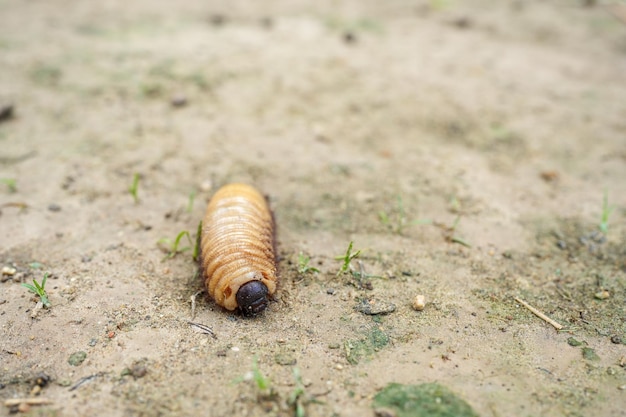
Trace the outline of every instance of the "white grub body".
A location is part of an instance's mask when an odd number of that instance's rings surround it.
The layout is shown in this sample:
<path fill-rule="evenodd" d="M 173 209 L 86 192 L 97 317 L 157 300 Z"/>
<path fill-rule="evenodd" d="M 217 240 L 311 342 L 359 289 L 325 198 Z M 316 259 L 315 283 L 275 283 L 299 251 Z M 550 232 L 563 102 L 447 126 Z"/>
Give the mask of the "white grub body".
<path fill-rule="evenodd" d="M 267 288 L 268 296 L 275 293 L 277 280 L 274 247 L 274 227 L 272 215 L 265 198 L 253 187 L 243 184 L 229 184 L 219 189 L 209 202 L 202 225 L 201 240 L 201 256 L 205 283 L 210 296 L 221 306 L 229 310 L 238 309 L 237 293 L 242 285 L 254 280 L 262 282 Z"/>

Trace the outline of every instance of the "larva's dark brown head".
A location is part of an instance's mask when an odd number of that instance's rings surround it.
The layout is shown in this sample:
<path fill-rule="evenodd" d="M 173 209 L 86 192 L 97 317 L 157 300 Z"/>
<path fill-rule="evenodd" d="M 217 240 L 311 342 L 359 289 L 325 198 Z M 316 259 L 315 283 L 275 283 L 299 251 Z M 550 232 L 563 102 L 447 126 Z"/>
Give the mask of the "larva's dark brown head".
<path fill-rule="evenodd" d="M 262 282 L 257 280 L 253 280 L 241 286 L 237 292 L 236 297 L 238 306 L 243 315 L 248 317 L 255 316 L 265 310 L 268 305 L 268 287 Z"/>

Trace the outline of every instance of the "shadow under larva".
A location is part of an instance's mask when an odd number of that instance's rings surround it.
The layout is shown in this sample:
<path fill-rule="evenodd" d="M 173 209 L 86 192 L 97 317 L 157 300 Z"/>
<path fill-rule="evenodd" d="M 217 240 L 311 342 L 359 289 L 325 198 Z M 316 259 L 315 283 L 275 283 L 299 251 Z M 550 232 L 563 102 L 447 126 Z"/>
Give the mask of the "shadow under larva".
<path fill-rule="evenodd" d="M 246 316 L 254 316 L 265 310 L 269 302 L 268 298 L 275 293 L 277 281 L 277 272 L 274 248 L 274 229 L 273 218 L 266 200 L 255 188 L 245 184 L 234 183 L 223 186 L 214 195 L 209 203 L 202 223 L 201 240 L 201 262 L 205 284 L 209 294 L 217 304 L 231 311 L 238 309 Z"/>

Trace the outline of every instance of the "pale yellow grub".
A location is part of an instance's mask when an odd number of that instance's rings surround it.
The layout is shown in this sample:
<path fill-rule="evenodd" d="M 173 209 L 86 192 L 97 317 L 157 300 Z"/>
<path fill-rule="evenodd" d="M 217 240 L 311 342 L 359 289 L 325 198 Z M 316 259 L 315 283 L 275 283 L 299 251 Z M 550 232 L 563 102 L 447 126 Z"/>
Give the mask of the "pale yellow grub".
<path fill-rule="evenodd" d="M 219 189 L 209 202 L 202 225 L 201 240 L 201 249 L 205 283 L 209 294 L 218 304 L 229 310 L 238 308 L 236 294 L 241 286 L 253 280 L 261 281 L 267 288 L 270 296 L 274 294 L 276 287 L 276 266 L 273 241 L 273 219 L 265 198 L 253 187 L 243 184 L 229 184 Z"/>

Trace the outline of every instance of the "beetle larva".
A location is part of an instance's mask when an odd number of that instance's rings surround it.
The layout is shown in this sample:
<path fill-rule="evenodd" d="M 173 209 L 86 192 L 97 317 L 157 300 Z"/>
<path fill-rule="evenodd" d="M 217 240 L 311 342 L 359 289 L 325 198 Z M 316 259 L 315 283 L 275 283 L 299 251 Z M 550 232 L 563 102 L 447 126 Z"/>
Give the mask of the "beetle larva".
<path fill-rule="evenodd" d="M 275 293 L 277 280 L 273 238 L 274 234 L 273 218 L 265 198 L 253 187 L 243 184 L 229 184 L 219 189 L 209 202 L 202 225 L 201 244 L 203 275 L 209 294 L 218 304 L 229 310 L 239 309 L 245 316 L 253 316 L 263 311 L 268 306 L 268 297 Z"/>

